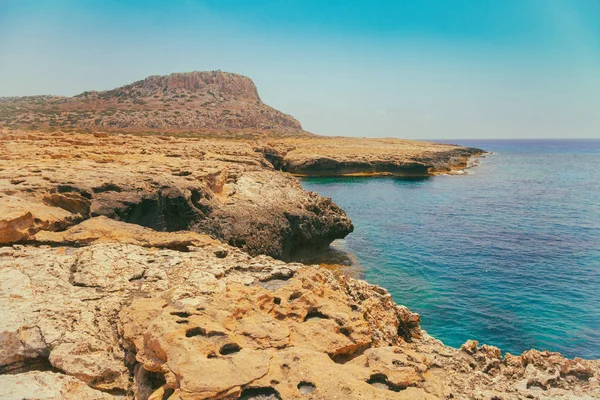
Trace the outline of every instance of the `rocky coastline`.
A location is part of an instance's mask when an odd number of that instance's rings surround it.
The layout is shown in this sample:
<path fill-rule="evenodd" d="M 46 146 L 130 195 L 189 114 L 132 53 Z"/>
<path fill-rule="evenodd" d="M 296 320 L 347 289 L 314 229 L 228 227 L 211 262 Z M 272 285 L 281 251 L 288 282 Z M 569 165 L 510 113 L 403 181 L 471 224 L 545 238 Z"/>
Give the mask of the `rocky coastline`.
<path fill-rule="evenodd" d="M 287 127 L 250 134 L 222 130 L 208 136 L 183 134 L 174 123 L 166 134 L 112 131 L 108 122 L 89 131 L 63 127 L 25 127 L 0 117 L 0 281 L 0 381 L 3 399 L 128 399 L 145 400 L 250 399 L 600 399 L 600 360 L 567 359 L 555 352 L 530 350 L 520 355 L 503 354 L 498 348 L 469 341 L 456 350 L 431 337 L 419 326 L 421 316 L 394 302 L 387 290 L 333 269 L 293 262 L 299 254 L 322 249 L 353 231 L 352 222 L 332 200 L 304 190 L 295 176 L 370 176 L 374 175 L 427 176 L 461 170 L 482 150 L 396 139 L 325 138 L 303 132 L 294 136 Z M 205 73 L 145 79 L 117 92 L 88 93 L 83 97 L 126 107 L 142 96 L 154 98 L 159 87 L 170 100 L 183 93 L 200 92 L 246 110 L 251 101 L 262 119 L 255 86 L 242 78 Z M 188 123 L 227 127 L 232 120 L 222 117 Z M 146 125 L 136 110 L 136 124 Z M 4 101 L 14 108 L 20 100 Z M 274 112 L 268 118 L 284 118 Z M 65 101 L 70 107 L 81 102 Z"/>
<path fill-rule="evenodd" d="M 469 342 L 461 349 L 448 348 L 419 328 L 419 315 L 395 304 L 386 290 L 336 271 L 284 261 L 294 249 L 312 245 L 320 248 L 352 231 L 351 221 L 331 200 L 303 190 L 296 178 L 275 168 L 258 143 L 167 137 L 56 133 L 3 129 L 0 144 L 0 298 L 2 314 L 0 332 L 0 377 L 7 399 L 278 399 L 371 398 L 375 399 L 494 398 L 598 398 L 600 362 L 567 359 L 555 353 L 532 350 L 520 356 L 501 355 L 499 348 Z"/>

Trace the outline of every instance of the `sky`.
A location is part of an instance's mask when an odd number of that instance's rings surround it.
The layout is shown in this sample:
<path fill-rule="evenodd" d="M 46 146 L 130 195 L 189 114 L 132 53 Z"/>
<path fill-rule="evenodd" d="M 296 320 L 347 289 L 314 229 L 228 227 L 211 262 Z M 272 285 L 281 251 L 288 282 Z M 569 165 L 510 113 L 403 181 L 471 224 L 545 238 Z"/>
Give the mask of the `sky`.
<path fill-rule="evenodd" d="M 306 130 L 325 135 L 430 139 L 493 138 L 600 138 L 600 0 L 398 0 L 394 1 L 312 0 L 142 0 L 0 0 L 0 96 L 44 94 L 73 95 L 86 90 L 106 90 L 154 75 L 199 70 L 224 70 L 252 77 L 264 102 L 297 118 Z"/>

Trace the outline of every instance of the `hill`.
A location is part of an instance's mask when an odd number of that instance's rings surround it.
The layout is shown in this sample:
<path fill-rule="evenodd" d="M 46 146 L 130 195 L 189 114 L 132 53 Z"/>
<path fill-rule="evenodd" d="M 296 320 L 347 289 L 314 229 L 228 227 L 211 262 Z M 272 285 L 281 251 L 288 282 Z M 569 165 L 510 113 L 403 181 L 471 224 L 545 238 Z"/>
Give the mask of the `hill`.
<path fill-rule="evenodd" d="M 151 76 L 139 81 L 114 89 L 105 91 L 87 91 L 72 97 L 50 96 L 37 96 L 0 98 L 0 126 L 64 129 L 75 128 L 82 129 L 133 132 L 194 133 L 236 132 L 263 133 L 276 133 L 284 135 L 306 134 L 297 120 L 263 103 L 253 82 L 250 78 L 237 74 L 219 71 L 203 72 L 174 73 L 167 76 Z"/>

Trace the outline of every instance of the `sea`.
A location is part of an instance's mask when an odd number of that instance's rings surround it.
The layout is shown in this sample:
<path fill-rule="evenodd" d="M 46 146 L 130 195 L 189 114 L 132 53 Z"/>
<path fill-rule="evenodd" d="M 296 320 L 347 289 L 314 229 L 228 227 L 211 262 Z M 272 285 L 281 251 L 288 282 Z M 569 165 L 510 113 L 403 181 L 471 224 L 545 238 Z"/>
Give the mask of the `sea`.
<path fill-rule="evenodd" d="M 335 241 L 333 247 L 353 254 L 360 265 L 363 279 L 386 288 L 397 302 L 421 314 L 421 327 L 448 346 L 458 347 L 468 339 L 500 347 L 502 351 L 517 354 L 532 348 L 559 352 L 568 357 L 600 358 L 600 140 L 456 140 L 444 142 L 479 148 L 492 153 L 478 159 L 479 163 L 462 175 L 444 175 L 419 179 L 372 177 L 305 178 L 301 181 L 305 188 L 331 198 L 344 209 L 354 223 L 355 231 L 342 240 Z"/>

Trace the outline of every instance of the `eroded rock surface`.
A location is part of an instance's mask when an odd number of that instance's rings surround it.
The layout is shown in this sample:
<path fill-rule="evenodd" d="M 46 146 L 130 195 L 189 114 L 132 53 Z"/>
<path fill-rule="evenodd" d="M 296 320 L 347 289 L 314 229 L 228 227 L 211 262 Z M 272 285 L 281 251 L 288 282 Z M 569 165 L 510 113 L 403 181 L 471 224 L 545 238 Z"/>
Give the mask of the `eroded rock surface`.
<path fill-rule="evenodd" d="M 338 370 L 349 379 L 349 396 L 377 395 L 377 390 L 363 382 L 370 376 L 368 371 L 336 364 L 350 359 L 375 345 L 396 344 L 404 341 L 396 334 L 388 337 L 384 330 L 391 329 L 397 331 L 400 324 L 412 324 L 413 329 L 418 329 L 418 315 L 410 314 L 411 321 L 403 321 L 407 316 L 403 309 L 391 309 L 368 313 L 368 305 L 352 301 L 345 280 L 338 281 L 329 273 L 313 268 L 304 268 L 297 271 L 293 278 L 275 289 L 269 289 L 259 286 L 228 285 L 225 291 L 208 296 L 199 296 L 175 302 L 164 299 L 137 299 L 120 313 L 120 318 L 124 341 L 145 370 L 165 374 L 168 389 L 173 390 L 173 398 L 237 398 L 246 390 L 272 388 L 284 398 L 298 397 L 300 383 L 285 377 L 290 372 L 316 386 L 315 395 L 324 398 L 335 393 L 326 380 Z M 376 301 L 390 295 L 373 292 L 366 285 L 360 293 Z M 381 324 L 380 317 L 387 317 L 389 325 Z M 318 371 L 321 364 L 327 365 L 329 370 Z M 389 340 L 377 343 L 384 338 Z"/>
<path fill-rule="evenodd" d="M 320 247 L 346 235 L 354 229 L 346 214 L 329 199 L 304 191 L 295 178 L 274 170 L 271 164 L 248 143 L 164 137 L 106 136 L 79 134 L 53 134 L 3 131 L 0 135 L 0 244 L 29 240 L 40 230 L 59 231 L 94 216 L 103 216 L 152 228 L 159 231 L 176 231 L 187 230 L 209 234 L 253 254 L 265 254 L 288 259 L 292 250 L 304 246 Z"/>
<path fill-rule="evenodd" d="M 88 400 L 113 400 L 117 397 L 91 388 L 83 382 L 74 377 L 58 373 L 45 371 L 46 372 L 35 371 L 27 373 L 12 375 L 0 375 L 0 385 L 2 388 L 2 400 L 9 400 L 78 400 L 85 399 Z"/>
<path fill-rule="evenodd" d="M 200 139 L 3 131 L 0 143 L 0 321 L 0 397 L 11 399 L 295 399 L 600 399 L 600 361 L 569 360 L 556 353 L 531 350 L 519 356 L 501 353 L 499 349 L 469 341 L 460 349 L 448 348 L 419 328 L 419 315 L 396 304 L 385 289 L 325 269 L 280 261 L 263 254 L 285 258 L 293 249 L 305 245 L 325 245 L 353 229 L 347 216 L 328 199 L 303 191 L 296 179 L 280 171 L 300 151 L 287 148 L 289 142 L 230 142 Z M 446 169 L 457 163 L 443 163 L 446 147 L 436 157 Z M 417 144 L 414 152 L 405 157 L 425 157 Z M 350 156 L 352 144 L 340 156 Z M 366 159 L 380 152 L 374 149 Z"/>
<path fill-rule="evenodd" d="M 567 360 L 556 353 L 529 351 L 520 356 L 506 355 L 503 360 L 499 349 L 469 341 L 460 350 L 446 347 L 419 329 L 419 316 L 394 303 L 385 290 L 356 279 L 336 275 L 326 270 L 281 262 L 265 256 L 251 257 L 240 250 L 199 235 L 186 251 L 118 243 L 117 234 L 103 243 L 91 243 L 81 247 L 18 246 L 0 249 L 0 298 L 3 324 L 0 330 L 0 380 L 10 387 L 11 398 L 76 398 L 81 392 L 92 398 L 183 399 L 249 398 L 316 399 L 342 398 L 349 399 L 431 399 L 454 398 L 474 399 L 575 398 L 598 398 L 599 361 Z M 140 228 L 119 222 L 112 228 L 124 231 L 119 237 L 129 238 L 128 229 L 138 232 Z M 168 235 L 179 241 L 176 233 L 161 233 L 155 242 L 164 244 Z M 44 397 L 26 397 L 32 392 L 43 393 Z M 152 231 L 146 230 L 141 236 L 150 236 Z"/>
<path fill-rule="evenodd" d="M 298 175 L 313 176 L 373 176 L 380 175 L 422 177 L 444 173 L 457 173 L 468 167 L 470 158 L 484 153 L 481 149 L 460 147 L 453 145 L 423 142 L 411 140 L 395 139 L 356 138 L 315 136 L 308 138 L 289 138 L 271 142 L 273 149 L 263 149 L 266 153 L 280 165 L 282 170 Z"/>
<path fill-rule="evenodd" d="M 26 246 L 5 247 L 0 250 L 0 300 L 2 312 L 0 331 L 0 372 L 13 373 L 26 370 L 54 368 L 75 377 L 97 389 L 126 392 L 129 387 L 129 371 L 117 331 L 117 313 L 134 298 L 168 293 L 171 300 L 221 291 L 229 281 L 248 285 L 271 279 L 288 279 L 299 265 L 283 263 L 262 255 L 254 258 L 239 250 L 205 237 L 195 241 L 199 246 L 190 246 L 187 251 L 163 250 L 119 243 L 96 244 L 77 248 L 72 247 Z M 119 222 L 123 231 L 131 229 L 138 233 L 139 227 Z M 173 236 L 173 242 L 181 241 L 177 234 L 167 234 Z M 157 242 L 164 241 L 164 233 Z M 123 237 L 131 236 L 124 232 Z"/>

